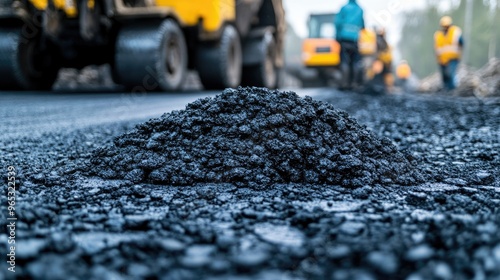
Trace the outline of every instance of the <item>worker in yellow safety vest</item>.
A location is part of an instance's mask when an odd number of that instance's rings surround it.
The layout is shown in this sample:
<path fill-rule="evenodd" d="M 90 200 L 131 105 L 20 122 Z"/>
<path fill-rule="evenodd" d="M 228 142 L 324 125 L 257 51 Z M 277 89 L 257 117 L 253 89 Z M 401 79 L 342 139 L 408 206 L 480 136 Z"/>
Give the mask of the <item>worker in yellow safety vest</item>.
<path fill-rule="evenodd" d="M 456 73 L 462 54 L 463 45 L 464 45 L 461 28 L 453 25 L 452 17 L 447 16 L 443 16 L 440 21 L 441 30 L 437 31 L 434 36 L 436 58 L 441 70 L 443 83 L 446 89 L 451 90 L 455 89 L 457 85 L 457 78 Z"/>
<path fill-rule="evenodd" d="M 407 88 L 407 83 L 412 74 L 411 68 L 406 60 L 402 60 L 399 64 L 396 69 L 397 85 L 402 87 L 402 88 L 406 90 Z"/>

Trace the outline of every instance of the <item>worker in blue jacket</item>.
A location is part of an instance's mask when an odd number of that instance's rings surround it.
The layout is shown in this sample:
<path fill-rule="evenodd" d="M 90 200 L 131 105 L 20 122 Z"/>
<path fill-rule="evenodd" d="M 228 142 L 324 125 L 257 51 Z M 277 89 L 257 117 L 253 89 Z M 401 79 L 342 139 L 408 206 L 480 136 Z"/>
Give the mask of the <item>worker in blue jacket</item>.
<path fill-rule="evenodd" d="M 342 87 L 348 89 L 352 88 L 353 82 L 360 83 L 362 75 L 361 57 L 359 53 L 358 44 L 359 34 L 361 30 L 365 28 L 363 9 L 359 6 L 356 0 L 349 0 L 347 4 L 341 8 L 340 12 L 336 16 L 335 20 L 336 34 L 336 40 L 341 44 L 341 59 L 342 61 L 341 66 L 344 77 Z"/>

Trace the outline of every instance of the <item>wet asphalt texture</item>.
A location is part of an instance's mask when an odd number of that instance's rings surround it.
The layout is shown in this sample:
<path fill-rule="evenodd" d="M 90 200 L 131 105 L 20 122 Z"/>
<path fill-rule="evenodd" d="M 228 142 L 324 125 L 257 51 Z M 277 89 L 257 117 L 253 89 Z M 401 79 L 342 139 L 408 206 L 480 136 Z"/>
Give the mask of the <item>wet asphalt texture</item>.
<path fill-rule="evenodd" d="M 329 102 L 337 109 L 345 110 L 357 122 L 349 132 L 366 132 L 364 125 L 375 134 L 370 140 L 382 142 L 386 136 L 406 158 L 411 158 L 411 169 L 424 174 L 425 182 L 369 181 L 364 184 L 330 184 L 323 181 L 304 183 L 281 178 L 268 185 L 246 186 L 240 176 L 234 185 L 221 180 L 204 183 L 195 180 L 191 185 L 173 186 L 152 180 L 108 179 L 88 174 L 88 169 L 104 147 L 121 147 L 120 139 L 138 132 L 136 118 L 69 129 L 63 128 L 23 134 L 5 133 L 0 144 L 2 166 L 14 165 L 18 174 L 16 273 L 7 272 L 7 262 L 1 262 L 0 278 L 39 279 L 422 279 L 500 279 L 500 103 L 442 97 L 396 96 L 371 96 L 325 90 L 317 99 Z M 13 106 L 3 105 L 0 114 L 6 118 Z M 6 211 L 2 207 L 0 225 L 6 228 Z M 336 121 L 350 118 L 336 110 Z M 2 120 L 2 128 L 8 130 L 12 124 Z M 0 242 L 7 245 L 7 235 L 0 235 Z M 1 205 L 7 205 L 5 194 L 0 199 Z M 201 111 L 199 105 L 191 105 L 191 109 Z M 91 114 L 93 109 L 89 107 L 84 113 Z M 276 160 L 269 155 L 266 160 Z"/>

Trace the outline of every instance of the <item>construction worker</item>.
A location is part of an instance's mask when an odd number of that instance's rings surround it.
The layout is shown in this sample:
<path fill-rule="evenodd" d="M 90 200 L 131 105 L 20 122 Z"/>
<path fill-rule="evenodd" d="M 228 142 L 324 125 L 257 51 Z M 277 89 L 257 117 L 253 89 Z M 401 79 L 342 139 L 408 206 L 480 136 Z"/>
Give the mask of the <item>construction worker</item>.
<path fill-rule="evenodd" d="M 441 30 L 437 31 L 434 36 L 435 44 L 435 52 L 437 61 L 440 66 L 444 87 L 449 90 L 454 90 L 457 86 L 457 78 L 456 73 L 461 56 L 464 43 L 461 29 L 453 24 L 452 18 L 448 16 L 443 16 L 440 21 Z"/>
<path fill-rule="evenodd" d="M 387 89 L 387 90 L 391 91 L 394 84 L 394 78 L 392 72 L 392 48 L 388 43 L 386 37 L 386 33 L 385 28 L 382 27 L 377 30 L 377 46 L 378 58 L 383 64 L 383 68 L 382 72 L 384 83 Z"/>
<path fill-rule="evenodd" d="M 343 88 L 348 89 L 353 88 L 353 82 L 360 83 L 361 77 L 359 69 L 361 69 L 361 60 L 359 52 L 358 43 L 360 31 L 365 27 L 363 9 L 357 4 L 356 0 L 349 0 L 347 4 L 341 8 L 340 12 L 336 15 L 335 22 L 335 26 L 337 31 L 336 36 L 337 41 L 341 44 L 341 67 L 344 77 L 342 80 L 344 81 Z"/>
<path fill-rule="evenodd" d="M 358 70 L 361 71 L 362 84 L 363 84 L 372 79 L 374 75 L 371 65 L 372 66 L 377 57 L 377 36 L 376 32 L 370 29 L 366 28 L 361 30 L 359 37 L 358 44 L 359 52 L 361 56 L 361 61 L 362 67 Z"/>
<path fill-rule="evenodd" d="M 412 74 L 411 68 L 406 60 L 402 60 L 397 67 L 396 71 L 397 83 L 400 86 L 405 90 L 407 89 L 407 83 Z"/>

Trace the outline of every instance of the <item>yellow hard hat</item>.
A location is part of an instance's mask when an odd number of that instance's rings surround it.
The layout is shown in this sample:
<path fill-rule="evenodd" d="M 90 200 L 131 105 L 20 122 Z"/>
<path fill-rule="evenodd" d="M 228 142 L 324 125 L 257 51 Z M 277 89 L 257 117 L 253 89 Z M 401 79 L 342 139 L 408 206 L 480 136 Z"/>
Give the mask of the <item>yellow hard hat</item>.
<path fill-rule="evenodd" d="M 440 22 L 440 26 L 444 27 L 448 27 L 452 25 L 453 21 L 451 17 L 449 16 L 445 16 L 441 18 Z"/>

